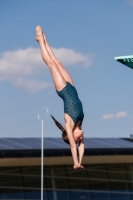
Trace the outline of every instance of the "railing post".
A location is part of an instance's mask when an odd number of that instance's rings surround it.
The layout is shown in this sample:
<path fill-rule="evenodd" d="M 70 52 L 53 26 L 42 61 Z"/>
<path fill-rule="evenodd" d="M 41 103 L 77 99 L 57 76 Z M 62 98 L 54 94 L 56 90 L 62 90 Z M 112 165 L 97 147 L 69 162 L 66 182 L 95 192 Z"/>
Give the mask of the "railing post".
<path fill-rule="evenodd" d="M 41 119 L 41 127 L 42 131 L 41 136 L 41 200 L 43 200 L 43 173 L 44 169 L 43 171 L 44 167 L 44 121 L 47 117 L 49 113 L 49 110 L 45 107 L 41 107 L 43 108 L 39 109 L 37 117 L 39 118 L 40 121 Z M 45 118 L 44 115 L 42 118 L 40 111 L 41 113 L 42 109 L 45 109 L 46 113 L 46 114 Z"/>

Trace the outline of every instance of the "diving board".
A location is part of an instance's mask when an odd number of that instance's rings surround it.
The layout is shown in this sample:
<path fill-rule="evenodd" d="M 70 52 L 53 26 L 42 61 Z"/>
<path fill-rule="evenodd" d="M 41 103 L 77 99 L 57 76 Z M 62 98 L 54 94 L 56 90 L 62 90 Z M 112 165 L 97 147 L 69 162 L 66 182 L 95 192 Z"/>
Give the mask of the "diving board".
<path fill-rule="evenodd" d="M 126 56 L 119 56 L 114 58 L 115 60 L 127 66 L 132 69 L 133 69 L 133 55 L 130 55 Z"/>

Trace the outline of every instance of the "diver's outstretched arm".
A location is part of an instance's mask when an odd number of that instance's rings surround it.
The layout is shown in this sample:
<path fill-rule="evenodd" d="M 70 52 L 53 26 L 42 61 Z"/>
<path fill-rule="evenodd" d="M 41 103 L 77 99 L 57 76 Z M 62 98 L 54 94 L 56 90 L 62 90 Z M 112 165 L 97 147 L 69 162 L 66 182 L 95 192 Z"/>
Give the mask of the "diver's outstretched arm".
<path fill-rule="evenodd" d="M 81 141 L 80 142 L 80 143 L 78 147 L 79 157 L 79 163 L 82 169 L 83 169 L 85 168 L 81 165 L 84 153 L 84 138 L 83 137 Z"/>
<path fill-rule="evenodd" d="M 74 163 L 74 166 L 78 166 L 79 164 L 78 159 L 77 150 L 73 135 L 72 130 L 72 128 L 69 123 L 66 123 L 65 125 L 65 129 L 67 133 L 68 138 L 70 145 L 72 155 Z"/>

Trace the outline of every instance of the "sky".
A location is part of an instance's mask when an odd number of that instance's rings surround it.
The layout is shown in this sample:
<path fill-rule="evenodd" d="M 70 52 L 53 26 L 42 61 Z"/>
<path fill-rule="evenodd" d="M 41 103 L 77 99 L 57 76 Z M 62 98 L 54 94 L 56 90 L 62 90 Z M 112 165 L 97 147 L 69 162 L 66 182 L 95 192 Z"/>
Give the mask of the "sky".
<path fill-rule="evenodd" d="M 119 0 L 115 1 L 105 0 L 84 0 L 62 1 L 58 0 L 54 1 L 50 0 L 48 1 L 44 0 L 36 1 L 30 0 L 26 1 L 20 0 L 1 0 L 0 3 L 0 137 L 41 137 L 41 122 L 37 117 L 38 111 L 46 115 L 45 109 L 40 109 L 45 106 L 54 117 L 64 125 L 64 116 L 63 101 L 56 93 L 48 67 L 43 62 L 40 54 L 39 45 L 35 39 L 35 29 L 37 25 L 40 25 L 45 33 L 48 41 L 56 56 L 71 75 L 75 84 L 79 97 L 82 102 L 85 116 L 83 123 L 84 136 L 88 138 L 129 138 L 133 131 L 133 94 L 132 90 L 133 80 L 133 70 L 125 66 L 114 60 L 114 56 L 133 55 L 132 45 L 133 29 L 133 0 Z M 44 137 L 61 137 L 61 133 L 54 123 L 49 115 L 44 121 Z"/>

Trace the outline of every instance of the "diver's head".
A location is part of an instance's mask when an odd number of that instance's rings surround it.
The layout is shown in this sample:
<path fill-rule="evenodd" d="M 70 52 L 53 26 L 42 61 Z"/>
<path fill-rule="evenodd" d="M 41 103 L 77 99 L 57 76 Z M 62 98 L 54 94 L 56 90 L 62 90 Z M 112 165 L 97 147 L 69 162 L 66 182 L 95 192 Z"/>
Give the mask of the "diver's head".
<path fill-rule="evenodd" d="M 83 132 L 84 134 L 83 130 L 77 129 L 76 128 L 73 132 L 73 136 L 76 144 L 80 142 L 83 138 Z M 65 142 L 70 145 L 70 143 L 68 139 L 68 137 L 66 132 L 65 130 L 62 134 L 62 138 L 64 141 Z"/>
<path fill-rule="evenodd" d="M 73 136 L 75 141 L 75 143 L 79 143 L 83 138 L 83 132 L 84 134 L 83 130 L 77 129 L 76 128 L 73 132 Z"/>

